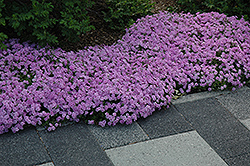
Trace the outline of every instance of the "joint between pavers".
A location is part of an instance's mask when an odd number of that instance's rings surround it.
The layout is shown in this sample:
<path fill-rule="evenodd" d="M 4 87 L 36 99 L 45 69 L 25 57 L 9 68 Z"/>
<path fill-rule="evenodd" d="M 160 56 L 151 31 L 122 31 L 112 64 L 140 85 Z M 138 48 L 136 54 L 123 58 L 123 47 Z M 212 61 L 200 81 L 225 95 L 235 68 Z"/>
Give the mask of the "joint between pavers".
<path fill-rule="evenodd" d="M 215 100 L 220 104 L 221 108 L 222 106 L 233 118 L 241 124 L 242 124 L 243 127 L 250 131 L 248 127 L 243 124 L 241 120 L 237 117 L 225 106 L 220 102 L 219 101 L 216 97 Z"/>
<path fill-rule="evenodd" d="M 172 104 L 172 105 L 176 110 L 183 118 L 192 128 L 193 130 L 190 131 L 196 131 L 194 127 L 187 119 L 176 107 L 176 106 Z"/>
<path fill-rule="evenodd" d="M 36 129 L 37 134 L 43 145 L 47 153 L 51 160 L 50 162 L 52 162 L 55 166 L 55 164 L 49 152 L 49 151 L 46 146 L 42 138 L 39 133 L 40 132 Z"/>
<path fill-rule="evenodd" d="M 139 123 L 136 122 L 134 123 L 137 123 L 137 124 L 139 127 L 148 138 L 147 140 L 148 140 L 152 140 L 151 139 L 149 135 L 142 127 Z M 143 141 L 139 141 L 142 142 L 143 142 Z M 145 139 L 144 142 L 145 141 L 146 141 Z"/>

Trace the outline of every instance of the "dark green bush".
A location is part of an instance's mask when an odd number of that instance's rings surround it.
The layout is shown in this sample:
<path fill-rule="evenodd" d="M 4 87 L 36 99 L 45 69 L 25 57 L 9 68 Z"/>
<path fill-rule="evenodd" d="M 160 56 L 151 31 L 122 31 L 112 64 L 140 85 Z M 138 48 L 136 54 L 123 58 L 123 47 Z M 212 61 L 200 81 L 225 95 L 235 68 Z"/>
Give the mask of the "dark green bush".
<path fill-rule="evenodd" d="M 109 24 L 110 28 L 118 30 L 123 30 L 127 27 L 133 23 L 139 18 L 147 15 L 152 14 L 151 11 L 153 7 L 153 2 L 152 4 L 150 0 L 105 0 L 108 9 L 105 11 L 103 11 L 104 15 L 104 20 Z"/>
<path fill-rule="evenodd" d="M 2 1 L 4 0 L 0 0 L 0 27 L 3 26 L 5 26 L 6 25 L 5 20 L 5 19 L 2 14 L 2 11 L 5 6 L 4 2 Z M 6 34 L 0 31 L 0 50 L 6 48 L 6 47 L 3 43 L 2 41 L 5 41 L 8 37 Z"/>
<path fill-rule="evenodd" d="M 13 30 L 15 33 L 15 35 L 23 40 L 30 40 L 37 43 L 42 46 L 47 44 L 55 46 L 58 46 L 58 43 L 62 44 L 65 43 L 73 43 L 78 41 L 79 35 L 94 28 L 93 26 L 89 25 L 89 18 L 87 15 L 87 8 L 90 8 L 93 4 L 93 2 L 88 0 L 7 0 L 5 1 L 1 0 L 0 3 L 0 9 L 1 14 L 0 21 L 1 26 L 4 26 L 6 32 L 2 32 L 0 38 L 3 41 L 6 37 L 3 33 L 7 34 L 9 36 L 13 37 Z"/>
<path fill-rule="evenodd" d="M 223 13 L 229 16 L 238 16 L 240 19 L 243 15 L 245 17 L 243 18 L 249 21 L 250 19 L 250 3 L 244 0 L 178 0 L 177 3 L 179 6 L 180 11 L 188 12 L 192 13 L 201 12 L 208 12 L 215 11 L 221 13 Z"/>

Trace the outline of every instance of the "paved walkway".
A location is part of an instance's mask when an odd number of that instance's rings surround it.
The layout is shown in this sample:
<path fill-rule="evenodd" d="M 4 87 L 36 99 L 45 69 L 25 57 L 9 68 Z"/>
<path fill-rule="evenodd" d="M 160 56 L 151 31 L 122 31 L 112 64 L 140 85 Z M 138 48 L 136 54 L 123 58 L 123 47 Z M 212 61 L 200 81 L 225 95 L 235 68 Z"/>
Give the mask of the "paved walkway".
<path fill-rule="evenodd" d="M 76 124 L 69 124 L 59 128 L 53 132 L 48 132 L 40 128 L 29 128 L 15 134 L 11 133 L 0 135 L 0 166 L 22 166 L 26 165 L 53 166 L 135 166 L 205 166 L 224 166 L 228 165 L 233 166 L 250 166 L 250 88 L 244 87 L 234 92 L 205 92 L 188 95 L 173 101 L 171 107 L 165 110 L 157 111 L 151 116 L 145 119 L 141 119 L 129 126 L 123 125 L 102 128 L 97 126 L 86 125 L 82 123 Z"/>

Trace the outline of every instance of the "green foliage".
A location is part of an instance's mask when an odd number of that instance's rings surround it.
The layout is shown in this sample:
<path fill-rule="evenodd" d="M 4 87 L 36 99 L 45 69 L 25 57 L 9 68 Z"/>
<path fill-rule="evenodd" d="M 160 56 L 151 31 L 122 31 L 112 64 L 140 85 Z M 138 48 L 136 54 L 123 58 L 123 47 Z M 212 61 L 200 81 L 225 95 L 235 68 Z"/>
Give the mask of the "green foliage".
<path fill-rule="evenodd" d="M 92 6 L 94 2 L 87 0 L 23 0 L 15 0 L 13 1 L 6 1 L 2 4 L 6 6 L 2 8 L 2 16 L 6 23 L 6 27 L 10 28 L 14 31 L 17 36 L 23 40 L 30 40 L 37 43 L 42 46 L 44 46 L 48 44 L 54 46 L 58 46 L 58 44 L 70 43 L 74 43 L 80 40 L 78 36 L 95 28 L 89 24 L 89 18 L 87 15 L 87 11 L 86 9 Z M 3 1 L 4 0 L 0 0 L 0 8 Z M 0 23 L 2 23 L 0 16 Z M 0 38 L 1 41 L 1 35 Z"/>
<path fill-rule="evenodd" d="M 0 26 L 4 31 L 0 33 L 0 43 L 8 38 L 19 38 L 23 41 L 29 40 L 37 43 L 41 46 L 44 46 L 48 44 L 52 46 L 64 46 L 70 43 L 78 43 L 80 35 L 95 28 L 90 23 L 87 11 L 93 6 L 94 2 L 90 0 L 16 0 L 8 1 L 0 0 Z M 102 11 L 104 15 L 102 17 L 108 24 L 110 28 L 117 30 L 123 30 L 135 22 L 139 18 L 151 14 L 151 9 L 154 7 L 150 0 L 102 0 L 104 7 Z"/>
<path fill-rule="evenodd" d="M 250 19 L 250 3 L 244 0 L 178 0 L 177 3 L 179 6 L 179 10 L 181 11 L 193 13 L 200 12 L 208 12 L 215 11 L 221 13 L 223 13 L 229 16 L 238 16 L 240 19 L 243 15 L 245 17 L 243 18 L 249 21 Z"/>
<path fill-rule="evenodd" d="M 152 14 L 151 11 L 153 7 L 153 2 L 152 4 L 150 0 L 105 0 L 106 3 L 108 7 L 107 11 L 103 11 L 104 15 L 104 20 L 109 24 L 110 28 L 118 30 L 123 30 L 127 27 L 134 23 L 138 18 L 148 15 Z"/>
<path fill-rule="evenodd" d="M 82 1 L 67 1 L 69 2 L 65 2 L 64 7 L 66 10 L 60 12 L 63 19 L 60 20 L 60 25 L 62 25 L 62 28 L 63 36 L 68 35 L 66 36 L 71 36 L 70 40 L 76 40 L 76 35 L 81 35 L 79 34 L 84 33 L 93 29 L 93 26 L 88 26 L 89 22 L 89 20 L 87 19 L 83 19 L 81 18 L 86 18 L 87 14 L 87 12 L 86 10 L 82 10 Z M 68 29 L 70 29 L 77 33 L 72 33 L 66 34 L 68 33 Z M 89 7 L 92 5 L 87 3 L 87 6 L 85 7 Z"/>
<path fill-rule="evenodd" d="M 2 11 L 5 6 L 4 2 L 3 1 L 5 0 L 0 0 L 0 28 L 3 29 L 3 28 L 6 24 L 5 19 L 2 14 Z M 0 31 L 0 50 L 5 49 L 6 49 L 6 45 L 3 44 L 3 40 L 4 42 L 8 37 L 7 35 Z"/>

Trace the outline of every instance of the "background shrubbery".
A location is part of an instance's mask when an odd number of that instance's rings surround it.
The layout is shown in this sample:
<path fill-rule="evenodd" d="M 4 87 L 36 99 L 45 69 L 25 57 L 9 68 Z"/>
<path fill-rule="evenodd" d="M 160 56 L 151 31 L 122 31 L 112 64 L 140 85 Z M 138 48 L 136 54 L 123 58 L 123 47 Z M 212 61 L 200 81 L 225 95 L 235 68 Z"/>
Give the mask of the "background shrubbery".
<path fill-rule="evenodd" d="M 109 25 L 112 29 L 116 29 L 123 30 L 127 27 L 126 26 L 130 25 L 136 21 L 136 19 L 140 18 L 140 17 L 152 14 L 151 11 L 153 7 L 153 3 L 151 3 L 151 0 L 105 0 L 107 4 L 108 9 L 107 11 L 103 11 L 104 15 L 104 19 Z"/>
<path fill-rule="evenodd" d="M 3 0 L 0 0 L 0 27 L 1 27 L 6 25 L 5 20 L 2 14 L 2 11 L 5 6 L 5 3 L 4 5 Z M 0 49 L 6 48 L 6 47 L 3 43 L 2 45 L 2 41 L 3 41 L 9 37 L 4 33 L 0 31 Z"/>
<path fill-rule="evenodd" d="M 75 43 L 79 41 L 79 36 L 95 28 L 94 26 L 90 24 L 88 13 L 95 2 L 90 0 L 13 0 L 9 1 L 0 0 L 0 27 L 2 30 L 0 33 L 0 42 L 4 41 L 9 35 L 9 38 L 17 37 L 24 41 L 30 40 L 37 43 L 41 46 L 44 46 L 48 44 L 52 46 L 62 46 L 71 43 Z M 102 0 L 103 7 L 101 12 L 102 14 L 102 18 L 107 23 L 110 28 L 117 30 L 123 30 L 138 18 L 150 14 L 150 10 L 152 9 L 152 5 L 149 0 Z M 1 44 L 1 48 L 5 47 Z"/>
<path fill-rule="evenodd" d="M 228 16 L 238 16 L 238 18 L 240 18 L 244 15 L 244 19 L 249 21 L 250 19 L 250 5 L 249 1 L 243 0 L 178 0 L 177 3 L 179 6 L 179 11 L 183 11 L 193 13 L 193 14 L 197 12 L 208 12 L 215 11 L 217 12 L 226 14 Z"/>
<path fill-rule="evenodd" d="M 19 38 L 23 41 L 30 40 L 37 43 L 41 46 L 44 46 L 48 44 L 52 46 L 61 47 L 79 42 L 81 34 L 83 34 L 96 28 L 91 23 L 89 12 L 93 12 L 98 13 L 98 16 L 106 23 L 108 27 L 114 30 L 122 31 L 133 23 L 139 18 L 147 15 L 151 15 L 151 12 L 155 5 L 149 0 L 96 0 L 98 1 L 90 0 L 7 0 L 0 0 L 0 47 L 4 48 L 2 41 L 8 38 Z M 246 20 L 250 21 L 250 3 L 243 0 L 203 0 L 205 1 L 197 0 L 177 0 L 177 9 L 175 6 L 175 11 L 181 12 L 181 11 L 193 13 L 202 12 L 209 12 L 214 11 L 225 14 L 228 16 L 238 16 L 240 19 L 243 15 Z M 100 9 L 96 9 L 94 6 L 95 2 L 102 5 Z"/>
<path fill-rule="evenodd" d="M 94 28 L 93 26 L 89 25 L 89 20 L 86 9 L 92 6 L 93 2 L 88 0 L 54 0 L 50 1 L 46 0 L 16 0 L 6 1 L 0 0 L 1 14 L 1 22 L 4 27 L 0 27 L 4 30 L 4 33 L 10 37 L 17 37 L 22 39 L 23 41 L 28 40 L 38 42 L 41 46 L 45 46 L 47 44 L 55 46 L 60 42 L 64 43 L 71 42 L 77 42 L 79 38 L 77 37 L 81 34 Z M 2 39 L 6 37 L 3 35 Z"/>

